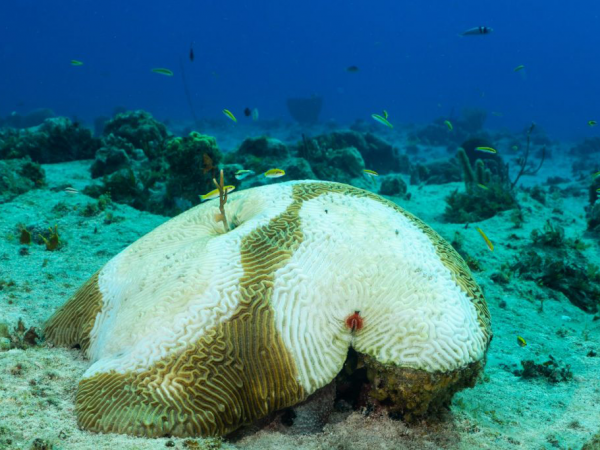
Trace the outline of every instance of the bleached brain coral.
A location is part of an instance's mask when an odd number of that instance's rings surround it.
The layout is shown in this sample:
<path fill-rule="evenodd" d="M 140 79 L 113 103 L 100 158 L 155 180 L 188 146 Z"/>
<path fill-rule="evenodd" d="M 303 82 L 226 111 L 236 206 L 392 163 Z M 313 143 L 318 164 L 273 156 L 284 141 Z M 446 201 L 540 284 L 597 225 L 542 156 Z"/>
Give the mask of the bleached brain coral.
<path fill-rule="evenodd" d="M 361 356 L 368 369 L 374 398 L 394 403 L 400 412 L 420 414 L 446 401 L 455 391 L 472 384 L 483 365 L 491 334 L 489 314 L 482 293 L 456 251 L 425 224 L 390 201 L 368 192 L 338 183 L 304 181 L 278 184 L 232 193 L 225 207 L 232 230 L 225 234 L 222 222 L 217 222 L 218 202 L 206 202 L 168 221 L 121 252 L 96 273 L 46 324 L 46 337 L 57 345 L 80 346 L 93 363 L 80 381 L 76 402 L 79 425 L 88 430 L 150 436 L 224 435 L 267 414 L 297 404 L 333 380 L 340 371 L 351 347 Z"/>

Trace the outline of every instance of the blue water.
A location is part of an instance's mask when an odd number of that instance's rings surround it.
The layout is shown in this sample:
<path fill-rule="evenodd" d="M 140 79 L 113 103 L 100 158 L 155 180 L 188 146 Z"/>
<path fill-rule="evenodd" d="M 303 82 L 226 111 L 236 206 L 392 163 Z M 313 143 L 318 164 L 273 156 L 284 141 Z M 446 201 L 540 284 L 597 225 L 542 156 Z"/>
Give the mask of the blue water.
<path fill-rule="evenodd" d="M 600 120 L 599 96 L 600 3 L 589 0 L 574 2 L 530 0 L 477 1 L 473 0 L 403 1 L 292 1 L 107 0 L 17 0 L 0 5 L 2 81 L 0 85 L 0 116 L 47 106 L 60 115 L 74 116 L 89 122 L 99 115 L 110 115 L 116 106 L 147 109 L 160 119 L 191 120 L 182 84 L 180 64 L 182 60 L 198 117 L 222 117 L 221 110 L 226 107 L 239 116 L 245 107 L 258 108 L 263 118 L 291 120 L 284 101 L 289 97 L 320 95 L 325 99 L 321 120 L 336 119 L 341 125 L 386 109 L 395 123 L 425 123 L 441 116 L 457 115 L 463 107 L 478 107 L 503 114 L 489 117 L 487 127 L 518 130 L 535 121 L 555 138 L 579 138 L 598 134 L 586 124 L 591 119 Z M 491 35 L 459 37 L 460 32 L 481 24 L 495 29 Z M 150 72 L 155 67 L 167 67 L 176 73 L 170 78 Z M 191 42 L 196 56 L 193 63 L 187 59 Z M 70 66 L 70 59 L 83 60 L 83 67 Z M 359 73 L 347 73 L 346 66 L 358 65 Z M 524 72 L 512 71 L 519 64 L 527 66 Z"/>

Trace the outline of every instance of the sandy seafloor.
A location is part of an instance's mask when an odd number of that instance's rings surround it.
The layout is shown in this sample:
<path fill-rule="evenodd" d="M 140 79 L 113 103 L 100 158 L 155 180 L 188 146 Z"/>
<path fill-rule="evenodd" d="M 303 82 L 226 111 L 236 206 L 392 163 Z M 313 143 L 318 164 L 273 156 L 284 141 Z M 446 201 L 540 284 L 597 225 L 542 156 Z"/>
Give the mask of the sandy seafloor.
<path fill-rule="evenodd" d="M 572 181 L 572 193 L 579 195 L 554 199 L 549 194 L 546 206 L 521 193 L 518 198 L 526 215 L 523 228 L 514 228 L 509 211 L 465 229 L 463 224 L 446 224 L 440 219 L 445 207 L 444 197 L 454 189 L 464 189 L 463 182 L 441 185 L 409 186 L 410 200 L 392 199 L 425 221 L 449 241 L 457 230 L 465 237 L 464 248 L 481 262 L 483 270 L 473 274 L 484 290 L 492 317 L 494 337 L 489 350 L 484 376 L 477 386 L 457 394 L 451 411 L 440 421 L 407 426 L 401 422 L 358 412 L 334 415 L 322 434 L 294 436 L 264 431 L 234 443 L 219 440 L 145 439 L 113 434 L 94 434 L 78 429 L 74 412 L 74 401 L 78 380 L 89 364 L 77 351 L 45 346 L 0 352 L 0 449 L 30 449 L 35 438 L 44 439 L 58 449 L 152 449 L 175 448 L 322 449 L 515 449 L 578 449 L 600 430 L 600 357 L 585 356 L 592 350 L 600 354 L 600 321 L 592 321 L 593 315 L 581 311 L 560 294 L 549 297 L 532 283 L 514 277 L 508 285 L 495 284 L 489 277 L 503 262 L 514 261 L 527 243 L 532 229 L 541 229 L 548 218 L 565 227 L 568 237 L 581 237 L 591 246 L 583 251 L 590 262 L 600 266 L 599 240 L 584 235 L 585 225 L 584 206 L 589 202 L 585 183 Z M 104 215 L 85 217 L 79 214 L 86 204 L 95 200 L 80 194 L 74 195 L 63 192 L 61 186 L 68 184 L 80 189 L 90 182 L 89 160 L 70 163 L 46 165 L 47 185 L 44 189 L 31 191 L 0 206 L 0 280 L 12 280 L 16 285 L 0 290 L 0 321 L 15 326 L 20 317 L 27 327 L 41 328 L 43 323 L 85 280 L 122 249 L 168 219 L 116 204 L 113 214 L 125 220 L 104 224 Z M 572 366 L 573 381 L 552 384 L 542 379 L 524 380 L 512 373 L 524 358 L 541 363 L 549 356 Z M 18 223 L 48 227 L 57 224 L 65 245 L 57 252 L 46 251 L 43 245 L 30 245 L 28 256 L 21 256 L 17 230 Z M 555 149 L 555 157 L 547 162 L 536 178 L 523 178 L 523 184 L 539 184 L 554 174 L 570 179 L 570 163 L 560 159 Z M 474 229 L 479 225 L 496 245 L 491 253 Z M 527 347 L 517 346 L 517 334 L 528 341 Z M 61 202 L 67 207 L 61 212 L 54 207 Z M 543 298 L 543 312 L 538 311 Z"/>

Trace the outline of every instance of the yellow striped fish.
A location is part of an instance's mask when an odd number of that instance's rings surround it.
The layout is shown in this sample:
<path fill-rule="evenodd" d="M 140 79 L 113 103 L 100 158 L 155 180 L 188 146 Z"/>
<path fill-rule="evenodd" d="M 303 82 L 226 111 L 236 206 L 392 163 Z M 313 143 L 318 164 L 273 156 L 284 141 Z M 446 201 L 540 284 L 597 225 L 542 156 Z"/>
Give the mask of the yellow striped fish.
<path fill-rule="evenodd" d="M 494 148 L 482 146 L 483 147 L 477 147 L 476 150 L 479 151 L 494 154 L 498 153 L 497 152 Z"/>
<path fill-rule="evenodd" d="M 204 195 L 200 195 L 201 200 L 204 201 L 211 200 L 217 198 L 219 198 L 219 189 L 215 189 Z M 228 186 L 224 186 L 223 190 L 228 193 L 234 190 L 236 186 L 229 185 Z"/>
<path fill-rule="evenodd" d="M 372 114 L 372 118 L 382 124 L 390 128 L 393 128 L 393 125 L 386 119 L 388 118 L 377 114 Z M 385 112 L 383 113 L 387 115 L 387 113 Z"/>
<path fill-rule="evenodd" d="M 173 76 L 173 72 L 171 70 L 164 68 L 155 68 L 150 70 L 154 73 L 155 73 L 167 76 Z"/>
<path fill-rule="evenodd" d="M 478 227 L 476 228 L 486 243 L 490 251 L 492 251 L 494 250 L 494 246 L 492 243 L 481 229 L 481 228 Z"/>
<path fill-rule="evenodd" d="M 275 169 L 271 169 L 264 173 L 264 176 L 268 178 L 277 178 L 281 177 L 285 175 L 285 171 L 281 169 L 273 168 Z"/>
<path fill-rule="evenodd" d="M 235 116 L 229 110 L 225 109 L 222 110 L 223 114 L 224 114 L 233 121 L 237 123 L 237 120 Z"/>

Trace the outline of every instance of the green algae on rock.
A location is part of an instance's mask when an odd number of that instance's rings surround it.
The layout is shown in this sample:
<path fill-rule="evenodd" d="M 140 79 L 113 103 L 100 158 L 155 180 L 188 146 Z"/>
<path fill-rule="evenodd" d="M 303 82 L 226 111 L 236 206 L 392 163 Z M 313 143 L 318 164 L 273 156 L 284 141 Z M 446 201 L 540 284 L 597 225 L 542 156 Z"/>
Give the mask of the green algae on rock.
<path fill-rule="evenodd" d="M 164 141 L 169 137 L 169 133 L 165 125 L 153 118 L 151 114 L 142 110 L 121 112 L 105 124 L 104 129 L 104 136 L 113 135 L 124 139 L 138 149 L 142 149 L 148 158 L 152 159 L 160 155 Z"/>

